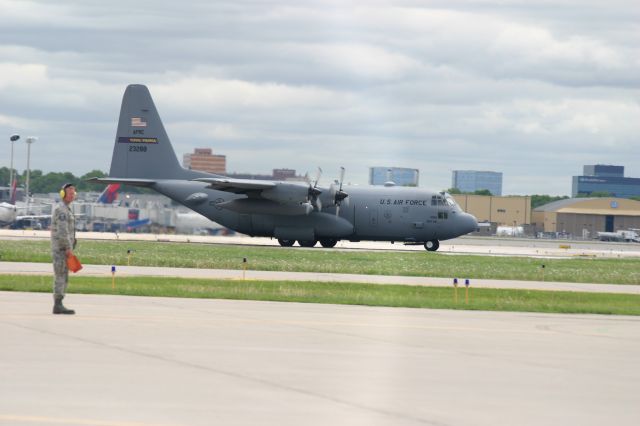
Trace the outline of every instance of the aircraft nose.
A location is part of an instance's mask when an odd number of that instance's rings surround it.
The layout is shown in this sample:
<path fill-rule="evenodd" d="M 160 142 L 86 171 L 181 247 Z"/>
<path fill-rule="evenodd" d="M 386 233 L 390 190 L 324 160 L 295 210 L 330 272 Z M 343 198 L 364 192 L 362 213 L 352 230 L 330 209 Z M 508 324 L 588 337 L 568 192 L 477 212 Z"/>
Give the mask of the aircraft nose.
<path fill-rule="evenodd" d="M 478 226 L 477 221 L 477 219 L 473 215 L 466 213 L 465 213 L 462 219 L 463 219 L 464 227 L 467 233 L 475 232 L 476 231 Z"/>

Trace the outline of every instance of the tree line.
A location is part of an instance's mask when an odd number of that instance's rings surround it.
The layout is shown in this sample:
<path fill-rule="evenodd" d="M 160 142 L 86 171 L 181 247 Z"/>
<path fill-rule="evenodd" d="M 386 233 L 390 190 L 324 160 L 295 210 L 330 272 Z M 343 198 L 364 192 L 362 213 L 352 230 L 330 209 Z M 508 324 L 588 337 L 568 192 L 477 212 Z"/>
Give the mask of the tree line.
<path fill-rule="evenodd" d="M 45 174 L 40 170 L 36 169 L 30 171 L 29 188 L 30 194 L 57 193 L 65 183 L 73 183 L 79 192 L 102 192 L 106 186 L 105 184 L 87 182 L 87 179 L 94 177 L 104 177 L 108 174 L 99 170 L 93 170 L 78 177 L 70 172 L 50 172 Z M 10 186 L 10 168 L 6 167 L 0 167 L 0 186 Z M 27 175 L 26 170 L 19 174 L 14 168 L 14 177 L 17 173 L 17 186 L 26 188 Z M 150 190 L 142 188 L 128 186 L 122 187 L 122 191 L 130 193 L 146 193 Z"/>

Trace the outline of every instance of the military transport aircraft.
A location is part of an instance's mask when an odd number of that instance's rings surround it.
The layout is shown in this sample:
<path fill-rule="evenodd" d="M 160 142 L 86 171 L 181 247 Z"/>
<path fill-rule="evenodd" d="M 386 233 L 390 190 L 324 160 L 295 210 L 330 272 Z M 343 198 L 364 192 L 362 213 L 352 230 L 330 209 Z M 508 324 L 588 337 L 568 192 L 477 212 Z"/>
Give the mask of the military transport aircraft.
<path fill-rule="evenodd" d="M 358 241 L 363 240 L 395 241 L 413 244 L 423 244 L 428 251 L 436 251 L 439 246 L 439 241 L 454 238 L 476 230 L 477 222 L 475 217 L 461 210 L 449 194 L 414 187 L 376 186 L 361 187 L 350 186 L 347 192 L 343 190 L 344 167 L 340 173 L 340 179 L 328 186 L 319 186 L 320 172 L 314 183 L 236 179 L 183 168 L 179 163 L 147 87 L 143 85 L 129 85 L 124 92 L 109 176 L 89 180 L 104 183 L 119 183 L 150 188 L 178 202 L 228 228 L 247 235 L 275 237 L 282 246 L 292 246 L 295 242 L 304 247 L 313 247 L 319 241 L 323 247 L 333 247 L 340 240 Z"/>

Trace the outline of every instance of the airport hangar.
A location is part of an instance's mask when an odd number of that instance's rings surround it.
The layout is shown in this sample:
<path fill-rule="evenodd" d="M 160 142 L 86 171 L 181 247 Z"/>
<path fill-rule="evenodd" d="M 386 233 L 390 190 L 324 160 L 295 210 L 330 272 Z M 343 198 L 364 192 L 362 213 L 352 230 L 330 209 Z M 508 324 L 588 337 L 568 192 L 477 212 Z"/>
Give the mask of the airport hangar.
<path fill-rule="evenodd" d="M 560 232 L 581 235 L 586 238 L 593 238 L 597 232 L 613 232 L 640 227 L 640 201 L 621 198 L 574 198 L 556 201 L 537 208 L 532 212 L 532 223 L 538 230 L 546 232 Z"/>
<path fill-rule="evenodd" d="M 538 232 L 565 233 L 586 238 L 594 238 L 597 232 L 611 232 L 633 228 L 640 228 L 640 201 L 621 198 L 573 198 L 560 200 L 532 209 L 530 196 L 490 196 L 455 194 L 454 198 L 463 210 L 476 216 L 478 222 L 494 223 L 499 226 L 523 226 L 526 234 L 532 234 Z"/>

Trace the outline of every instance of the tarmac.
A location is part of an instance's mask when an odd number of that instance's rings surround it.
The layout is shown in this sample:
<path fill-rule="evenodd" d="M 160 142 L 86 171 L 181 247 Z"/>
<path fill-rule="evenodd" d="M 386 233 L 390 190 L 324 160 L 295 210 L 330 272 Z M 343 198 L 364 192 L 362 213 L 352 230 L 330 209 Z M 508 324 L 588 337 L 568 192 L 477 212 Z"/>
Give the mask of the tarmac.
<path fill-rule="evenodd" d="M 640 317 L 459 311 L 244 301 L 85 295 L 69 294 L 64 302 L 78 313 L 74 316 L 51 315 L 52 294 L 0 292 L 0 425 L 174 426 L 223 424 L 228 425 L 483 425 L 636 425 L 640 416 L 640 369 Z M 170 276 L 200 278 L 362 282 L 384 284 L 451 286 L 451 279 L 412 277 L 118 266 L 116 276 Z M 640 293 L 640 286 L 487 280 L 472 280 L 470 287 Z M 51 263 L 0 262 L 0 274 L 52 274 Z M 84 265 L 81 276 L 111 276 L 111 265 Z M 594 256 L 620 257 L 619 252 L 597 246 Z M 486 246 L 473 240 L 483 250 L 512 252 L 514 247 Z M 447 251 L 452 254 L 464 251 L 458 243 Z M 635 257 L 633 244 L 628 252 L 621 257 Z M 560 257 L 573 256 L 566 249 L 560 249 Z M 518 249 L 533 256 L 534 247 Z"/>
<path fill-rule="evenodd" d="M 176 426 L 223 425 L 463 425 L 637 425 L 640 417 L 640 317 L 433 310 L 291 303 L 86 295 L 70 294 L 64 301 L 78 312 L 75 316 L 51 315 L 52 295 L 0 291 L 0 425 Z"/>

